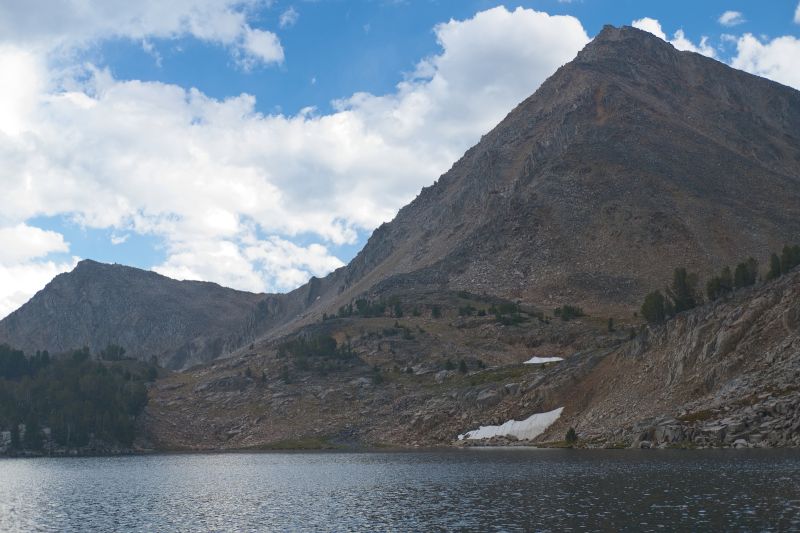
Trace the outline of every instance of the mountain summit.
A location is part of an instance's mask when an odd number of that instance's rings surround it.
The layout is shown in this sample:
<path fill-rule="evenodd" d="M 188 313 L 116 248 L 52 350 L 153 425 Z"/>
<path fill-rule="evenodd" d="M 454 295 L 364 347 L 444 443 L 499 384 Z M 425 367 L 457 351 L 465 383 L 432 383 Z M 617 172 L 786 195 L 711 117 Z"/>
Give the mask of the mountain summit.
<path fill-rule="evenodd" d="M 341 278 L 341 291 L 353 285 L 363 290 L 399 274 L 414 282 L 514 298 L 549 307 L 566 303 L 580 303 L 589 308 L 636 307 L 646 292 L 663 285 L 676 265 L 707 273 L 750 256 L 764 258 L 768 252 L 796 239 L 800 226 L 800 92 L 737 70 L 698 54 L 678 51 L 662 40 L 639 29 L 606 27 L 573 61 L 561 68 L 532 95 L 518 106 L 431 187 L 427 188 L 390 223 L 380 227 Z"/>

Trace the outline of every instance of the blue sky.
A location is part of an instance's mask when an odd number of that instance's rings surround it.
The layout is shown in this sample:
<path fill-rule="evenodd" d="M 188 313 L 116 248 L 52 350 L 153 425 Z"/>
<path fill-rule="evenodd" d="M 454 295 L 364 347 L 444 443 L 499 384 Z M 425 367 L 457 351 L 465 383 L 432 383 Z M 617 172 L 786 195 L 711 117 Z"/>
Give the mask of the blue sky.
<path fill-rule="evenodd" d="M 607 24 L 635 24 L 672 42 L 677 48 L 695 51 L 796 88 L 800 87 L 800 7 L 795 0 L 756 3 L 749 1 L 540 0 L 519 2 L 392 0 L 345 1 L 181 0 L 162 2 L 10 0 L 0 7 L 0 166 L 9 206 L 0 217 L 0 241 L 8 251 L 0 255 L 0 316 L 9 313 L 59 272 L 69 270 L 80 257 L 129 264 L 179 278 L 204 279 L 252 291 L 283 291 L 344 264 L 358 252 L 373 229 L 445 171 L 471 145 Z"/>

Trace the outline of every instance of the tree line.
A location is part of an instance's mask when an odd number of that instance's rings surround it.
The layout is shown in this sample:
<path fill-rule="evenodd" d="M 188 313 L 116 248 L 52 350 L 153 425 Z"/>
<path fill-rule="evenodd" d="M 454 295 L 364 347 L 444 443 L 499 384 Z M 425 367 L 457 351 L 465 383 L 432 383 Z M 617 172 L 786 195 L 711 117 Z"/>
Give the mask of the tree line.
<path fill-rule="evenodd" d="M 146 382 L 155 378 L 153 366 L 138 361 L 102 362 L 93 359 L 88 349 L 77 350 L 59 357 L 53 357 L 46 352 L 38 352 L 29 358 L 21 351 L 2 345 L 0 349 L 0 428 L 11 432 L 11 449 L 41 450 L 45 443 L 44 428 L 49 428 L 51 443 L 68 448 L 79 448 L 87 445 L 92 436 L 107 442 L 130 446 L 133 440 L 135 417 L 141 413 L 147 401 Z M 24 431 L 20 433 L 20 425 L 24 425 Z"/>
<path fill-rule="evenodd" d="M 703 296 L 697 287 L 699 282 L 697 274 L 688 272 L 686 268 L 675 268 L 672 281 L 664 291 L 656 290 L 647 294 L 641 307 L 641 315 L 648 323 L 657 324 L 681 312 L 695 308 L 703 303 Z M 759 263 L 751 257 L 732 268 L 726 265 L 717 275 L 711 277 L 706 283 L 705 295 L 709 302 L 725 297 L 733 291 L 755 285 L 759 280 Z M 764 280 L 769 281 L 780 277 L 800 265 L 800 245 L 790 246 L 786 245 L 780 255 L 772 252 Z"/>

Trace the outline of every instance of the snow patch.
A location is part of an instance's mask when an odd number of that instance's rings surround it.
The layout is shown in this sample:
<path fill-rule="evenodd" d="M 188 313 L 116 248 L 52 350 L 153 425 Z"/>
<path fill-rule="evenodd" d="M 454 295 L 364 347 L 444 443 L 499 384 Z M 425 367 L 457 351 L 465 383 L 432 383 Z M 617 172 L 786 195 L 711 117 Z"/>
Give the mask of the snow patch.
<path fill-rule="evenodd" d="M 563 358 L 559 357 L 541 357 L 535 356 L 530 359 L 524 362 L 523 364 L 541 364 L 555 362 L 563 361 Z"/>
<path fill-rule="evenodd" d="M 520 421 L 510 420 L 499 426 L 482 426 L 478 429 L 459 435 L 458 440 L 468 439 L 469 440 L 490 438 L 497 436 L 513 436 L 519 439 L 533 439 L 540 435 L 559 418 L 564 408 L 562 407 L 552 411 L 534 414 L 524 420 Z"/>

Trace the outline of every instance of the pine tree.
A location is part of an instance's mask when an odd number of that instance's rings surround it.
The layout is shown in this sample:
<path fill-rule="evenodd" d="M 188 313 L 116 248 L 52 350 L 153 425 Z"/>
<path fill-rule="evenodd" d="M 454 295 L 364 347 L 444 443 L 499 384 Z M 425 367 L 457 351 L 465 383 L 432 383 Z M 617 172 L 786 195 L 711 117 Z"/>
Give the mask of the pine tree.
<path fill-rule="evenodd" d="M 794 246 L 794 247 L 786 245 L 783 249 L 780 260 L 781 264 L 781 273 L 786 274 L 800 264 L 800 246 Z"/>
<path fill-rule="evenodd" d="M 647 322 L 653 324 L 661 323 L 665 320 L 667 315 L 666 310 L 666 300 L 660 291 L 656 290 L 647 295 L 641 308 L 641 313 Z"/>
<path fill-rule="evenodd" d="M 747 261 L 738 264 L 735 269 L 734 276 L 734 288 L 738 289 L 751 286 L 756 283 L 758 275 L 758 263 L 754 258 L 750 257 Z"/>
<path fill-rule="evenodd" d="M 578 438 L 575 429 L 571 426 L 566 433 L 565 438 L 566 443 L 570 444 L 571 445 L 577 442 Z"/>
<path fill-rule="evenodd" d="M 770 266 L 767 275 L 766 280 L 772 280 L 776 279 L 781 276 L 781 259 L 776 253 L 772 253 L 770 259 Z"/>
<path fill-rule="evenodd" d="M 699 302 L 699 298 L 696 293 L 697 277 L 695 274 L 689 274 L 685 268 L 675 268 L 673 275 L 673 281 L 667 292 L 671 302 L 674 312 L 677 313 L 692 309 L 697 306 Z"/>

